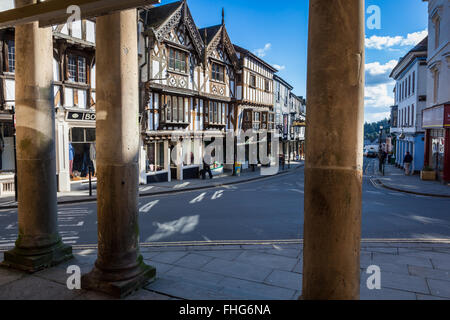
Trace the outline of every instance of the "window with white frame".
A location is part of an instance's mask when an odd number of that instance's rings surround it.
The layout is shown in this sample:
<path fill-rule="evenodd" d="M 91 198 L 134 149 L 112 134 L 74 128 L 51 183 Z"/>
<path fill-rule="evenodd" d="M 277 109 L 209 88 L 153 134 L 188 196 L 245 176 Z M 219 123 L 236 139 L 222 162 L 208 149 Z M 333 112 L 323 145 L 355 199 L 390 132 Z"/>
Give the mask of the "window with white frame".
<path fill-rule="evenodd" d="M 183 51 L 172 48 L 169 48 L 169 70 L 185 73 L 187 73 L 187 65 L 186 61 L 187 54 Z"/>
<path fill-rule="evenodd" d="M 67 67 L 68 73 L 67 81 L 68 80 L 72 82 L 85 83 L 87 82 L 86 62 L 86 58 L 81 56 L 78 56 L 70 54 L 68 57 L 68 63 Z"/>
<path fill-rule="evenodd" d="M 212 72 L 211 76 L 213 80 L 217 81 L 224 82 L 224 66 L 220 65 L 217 63 L 213 63 L 212 66 Z"/>
<path fill-rule="evenodd" d="M 439 48 L 438 47 L 440 42 L 440 20 L 441 20 L 439 16 L 437 14 L 433 19 L 434 27 L 434 31 L 435 49 Z"/>
<path fill-rule="evenodd" d="M 7 42 L 8 46 L 8 62 L 9 70 L 7 71 L 14 73 L 15 71 L 15 42 L 14 40 L 10 40 Z"/>

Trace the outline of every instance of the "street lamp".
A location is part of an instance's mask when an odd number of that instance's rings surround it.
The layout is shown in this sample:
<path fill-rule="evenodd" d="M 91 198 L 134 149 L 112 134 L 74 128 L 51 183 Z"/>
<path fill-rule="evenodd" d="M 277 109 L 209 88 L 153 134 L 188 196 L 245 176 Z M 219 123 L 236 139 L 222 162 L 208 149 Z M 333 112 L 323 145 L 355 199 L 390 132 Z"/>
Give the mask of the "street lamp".
<path fill-rule="evenodd" d="M 382 146 L 382 136 L 384 127 L 382 126 L 380 126 L 379 142 L 379 147 L 381 152 Z"/>

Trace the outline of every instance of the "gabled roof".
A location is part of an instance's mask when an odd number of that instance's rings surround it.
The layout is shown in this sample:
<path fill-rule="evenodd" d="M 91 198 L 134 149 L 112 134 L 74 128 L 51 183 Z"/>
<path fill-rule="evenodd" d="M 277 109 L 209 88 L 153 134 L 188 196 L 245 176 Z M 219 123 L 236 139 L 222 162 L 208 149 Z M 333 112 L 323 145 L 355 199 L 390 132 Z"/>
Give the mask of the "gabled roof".
<path fill-rule="evenodd" d="M 236 52 L 234 46 L 229 38 L 225 25 L 224 24 L 199 29 L 200 34 L 205 42 L 205 50 L 204 55 L 209 56 L 214 48 L 220 43 L 223 43 L 225 49 L 234 66 L 237 67 L 238 65 L 238 60 Z"/>
<path fill-rule="evenodd" d="M 144 23 L 148 28 L 152 28 L 157 29 L 183 4 L 183 1 L 179 1 L 171 3 L 164 5 L 155 7 L 142 11 L 141 12 L 141 18 L 143 19 Z"/>
<path fill-rule="evenodd" d="M 268 68 L 270 70 L 275 73 L 279 71 L 278 70 L 254 54 L 248 50 L 241 47 L 235 44 L 234 43 L 234 47 L 236 51 L 245 54 L 243 55 L 247 55 L 258 61 Z"/>
<path fill-rule="evenodd" d="M 223 25 L 215 25 L 217 26 L 213 26 L 199 29 L 199 32 L 204 41 L 205 41 L 204 36 L 206 30 L 206 45 L 209 45 L 210 43 L 218 32 L 219 32 L 222 26 Z"/>
<path fill-rule="evenodd" d="M 152 32 L 158 41 L 163 41 L 165 36 L 171 31 L 173 27 L 177 25 L 181 22 L 186 26 L 186 29 L 192 40 L 195 49 L 200 57 L 202 53 L 204 44 L 193 19 L 187 4 L 186 0 L 183 0 L 152 8 L 142 11 L 140 14 L 146 29 Z"/>
<path fill-rule="evenodd" d="M 282 78 L 277 75 L 274 75 L 274 81 L 277 81 L 281 83 L 290 90 L 293 90 L 293 86 L 291 85 L 286 81 Z M 292 94 L 292 92 L 289 93 Z"/>
<path fill-rule="evenodd" d="M 403 63 L 412 58 L 415 56 L 422 55 L 426 57 L 427 52 L 428 48 L 428 36 L 421 41 L 413 48 L 403 57 L 402 57 L 392 71 L 390 75 L 391 78 L 396 78 L 399 73 L 400 66 L 401 68 L 402 66 L 401 70 L 408 66 L 410 62 L 406 64 Z"/>

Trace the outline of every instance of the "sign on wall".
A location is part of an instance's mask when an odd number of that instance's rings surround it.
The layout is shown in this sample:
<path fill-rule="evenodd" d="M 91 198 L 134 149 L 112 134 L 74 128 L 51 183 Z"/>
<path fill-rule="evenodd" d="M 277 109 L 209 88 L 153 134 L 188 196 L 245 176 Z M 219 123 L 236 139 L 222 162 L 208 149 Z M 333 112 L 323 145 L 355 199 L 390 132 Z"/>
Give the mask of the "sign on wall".
<path fill-rule="evenodd" d="M 91 112 L 68 112 L 67 115 L 66 120 L 81 121 L 96 121 L 96 114 Z"/>

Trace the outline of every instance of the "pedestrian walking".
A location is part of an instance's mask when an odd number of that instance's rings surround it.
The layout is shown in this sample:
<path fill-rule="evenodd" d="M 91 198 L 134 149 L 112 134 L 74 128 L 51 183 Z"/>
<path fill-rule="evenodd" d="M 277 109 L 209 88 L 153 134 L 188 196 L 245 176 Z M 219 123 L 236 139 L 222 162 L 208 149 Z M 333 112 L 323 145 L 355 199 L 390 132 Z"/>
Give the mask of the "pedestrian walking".
<path fill-rule="evenodd" d="M 379 160 L 379 172 L 384 173 L 384 165 L 386 160 L 387 154 L 384 150 L 380 149 L 378 156 Z"/>
<path fill-rule="evenodd" d="M 412 161 L 413 163 L 413 158 L 411 154 L 408 152 L 406 152 L 406 154 L 404 158 L 404 163 L 405 175 L 410 175 L 411 167 Z"/>
<path fill-rule="evenodd" d="M 208 173 L 211 180 L 212 178 L 213 180 L 213 177 L 210 165 L 208 164 L 204 161 L 203 162 L 202 179 L 205 180 L 206 178 L 206 173 Z"/>

